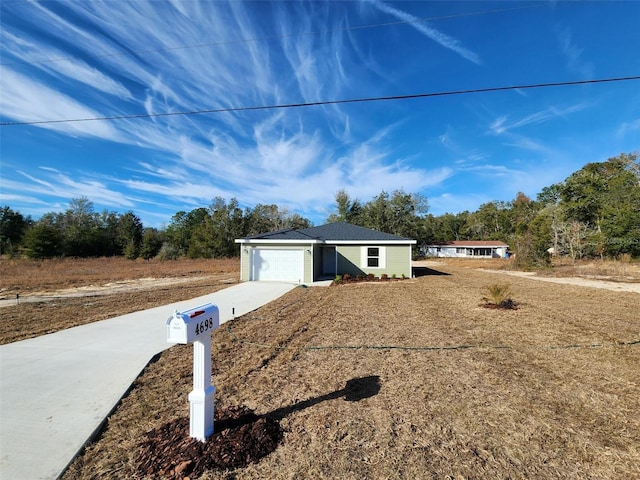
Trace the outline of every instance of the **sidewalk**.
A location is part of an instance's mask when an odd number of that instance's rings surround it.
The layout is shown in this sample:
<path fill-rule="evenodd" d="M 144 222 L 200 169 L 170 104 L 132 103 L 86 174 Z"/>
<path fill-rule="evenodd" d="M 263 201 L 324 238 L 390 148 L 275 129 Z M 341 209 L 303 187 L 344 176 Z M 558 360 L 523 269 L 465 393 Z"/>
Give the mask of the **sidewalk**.
<path fill-rule="evenodd" d="M 54 479 L 58 477 L 96 431 L 153 356 L 172 346 L 166 342 L 166 321 L 176 309 L 182 311 L 210 302 L 219 306 L 221 324 L 233 317 L 232 308 L 238 317 L 274 300 L 296 287 L 292 284 L 279 283 L 245 282 L 202 297 L 85 325 L 43 336 L 6 345 L 0 346 L 0 479 Z"/>

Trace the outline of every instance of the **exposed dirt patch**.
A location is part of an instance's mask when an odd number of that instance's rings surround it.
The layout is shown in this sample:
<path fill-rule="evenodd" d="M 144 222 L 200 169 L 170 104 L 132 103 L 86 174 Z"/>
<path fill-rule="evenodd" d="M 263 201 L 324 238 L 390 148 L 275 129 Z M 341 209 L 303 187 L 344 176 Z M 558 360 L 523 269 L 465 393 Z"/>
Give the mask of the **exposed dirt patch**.
<path fill-rule="evenodd" d="M 176 281 L 200 277 L 227 274 L 233 279 L 239 271 L 239 259 L 219 259 L 215 260 L 201 259 L 187 259 L 163 261 L 157 260 L 128 260 L 121 257 L 76 259 L 70 258 L 45 260 L 11 259 L 0 256 L 0 299 L 15 300 L 17 294 L 24 298 L 34 295 L 50 295 L 56 292 L 66 294 L 87 289 L 94 291 L 110 290 L 115 291 L 121 286 L 135 285 L 139 282 L 143 284 L 155 281 L 163 282 L 171 279 Z"/>
<path fill-rule="evenodd" d="M 522 272 L 502 270 L 488 270 L 489 272 L 520 277 L 524 277 L 529 279 L 553 283 L 611 290 L 614 291 L 634 293 L 640 294 L 640 283 L 628 283 L 615 279 L 608 280 L 602 279 L 593 279 L 574 277 L 556 277 L 540 276 L 533 272 Z"/>
<path fill-rule="evenodd" d="M 413 263 L 414 267 L 421 268 L 453 266 L 483 270 L 493 273 L 508 275 L 555 283 L 611 290 L 623 292 L 640 293 L 640 265 L 625 265 L 617 264 L 616 270 L 618 274 L 602 275 L 589 275 L 587 272 L 599 269 L 603 271 L 614 270 L 614 268 L 606 268 L 601 266 L 581 267 L 571 268 L 575 275 L 571 276 L 566 274 L 567 267 L 560 267 L 556 270 L 551 270 L 539 272 L 526 272 L 507 269 L 509 265 L 508 260 L 500 259 L 469 260 L 464 259 L 444 259 L 440 260 L 421 260 Z M 555 271 L 559 276 L 554 276 Z"/>
<path fill-rule="evenodd" d="M 128 294 L 144 290 L 166 290 L 166 287 L 188 284 L 200 284 L 204 282 L 227 284 L 238 283 L 234 275 L 226 275 L 230 278 L 219 278 L 215 276 L 206 277 L 198 276 L 183 278 L 146 278 L 113 282 L 102 285 L 89 285 L 49 291 L 31 291 L 25 295 L 16 294 L 15 298 L 8 298 L 0 299 L 0 308 L 15 305 L 21 303 L 30 303 L 49 302 L 66 299 L 75 298 L 92 297 L 124 293 Z"/>

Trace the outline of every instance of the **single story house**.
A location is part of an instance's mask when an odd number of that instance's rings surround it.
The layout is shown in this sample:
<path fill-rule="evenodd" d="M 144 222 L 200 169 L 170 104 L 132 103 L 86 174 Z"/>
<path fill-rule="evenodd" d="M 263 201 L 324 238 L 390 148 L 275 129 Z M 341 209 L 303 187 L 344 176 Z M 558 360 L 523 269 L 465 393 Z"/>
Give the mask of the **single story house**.
<path fill-rule="evenodd" d="M 299 229 L 286 229 L 234 240 L 241 247 L 241 281 L 280 281 L 300 283 L 309 283 L 323 279 L 332 279 L 339 274 L 362 275 L 373 274 L 378 277 L 383 274 L 410 277 L 412 248 L 417 241 L 342 222 L 336 222 L 314 227 Z"/>
<path fill-rule="evenodd" d="M 425 245 L 422 250 L 425 255 L 435 257 L 466 258 L 504 258 L 508 257 L 508 250 L 509 246 L 505 243 L 500 241 L 450 241 L 448 242 L 442 242 Z"/>

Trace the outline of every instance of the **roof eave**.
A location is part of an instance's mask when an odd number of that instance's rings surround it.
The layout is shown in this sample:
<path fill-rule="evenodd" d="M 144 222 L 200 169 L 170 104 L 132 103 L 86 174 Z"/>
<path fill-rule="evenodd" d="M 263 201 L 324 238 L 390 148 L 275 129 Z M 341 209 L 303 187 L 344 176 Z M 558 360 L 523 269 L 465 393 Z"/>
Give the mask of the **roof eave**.
<path fill-rule="evenodd" d="M 295 239 L 244 239 L 236 239 L 234 243 L 243 244 L 321 244 L 344 245 L 370 244 L 372 245 L 399 245 L 416 244 L 418 241 L 409 239 L 403 240 L 323 240 L 311 239 L 307 240 Z"/>
<path fill-rule="evenodd" d="M 321 241 L 313 239 L 304 240 L 298 239 L 248 239 L 244 238 L 242 239 L 236 239 L 234 243 L 245 244 L 262 244 L 266 243 L 271 244 L 281 244 L 285 243 L 294 244 L 310 244 L 325 243 Z"/>
<path fill-rule="evenodd" d="M 327 240 L 323 243 L 330 244 L 342 244 L 346 245 L 363 244 L 370 244 L 381 245 L 385 244 L 392 245 L 397 245 L 416 244 L 418 241 L 409 239 L 395 240 L 381 240 L 370 239 L 366 240 Z"/>

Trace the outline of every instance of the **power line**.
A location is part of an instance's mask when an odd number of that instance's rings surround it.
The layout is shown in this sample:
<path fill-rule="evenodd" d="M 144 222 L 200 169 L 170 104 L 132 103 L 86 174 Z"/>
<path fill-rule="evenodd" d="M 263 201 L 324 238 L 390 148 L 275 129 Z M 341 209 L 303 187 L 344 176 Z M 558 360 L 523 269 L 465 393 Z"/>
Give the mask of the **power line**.
<path fill-rule="evenodd" d="M 95 121 L 103 121 L 144 118 L 222 113 L 281 109 L 359 103 L 382 101 L 403 100 L 468 94 L 494 92 L 568 86 L 605 83 L 640 80 L 640 75 L 634 76 L 547 83 L 543 83 L 471 89 L 435 92 L 400 95 L 333 100 L 298 103 L 222 108 L 216 109 L 206 109 L 189 111 L 120 115 L 84 118 L 53 120 L 48 120 L 17 122 L 1 122 L 0 126 L 16 126 Z"/>
<path fill-rule="evenodd" d="M 307 36 L 314 36 L 331 33 L 401 25 L 448 19 L 499 13 L 525 9 L 544 7 L 545 3 L 536 4 L 507 8 L 464 13 L 433 17 L 426 17 L 410 20 L 363 25 L 320 31 L 316 31 L 294 34 L 290 34 L 215 42 L 140 50 L 131 50 L 127 52 L 115 52 L 102 54 L 86 55 L 78 57 L 64 57 L 34 61 L 21 61 L 4 63 L 0 63 L 0 66 L 23 65 L 34 65 L 46 63 L 52 63 L 79 59 L 102 58 L 108 58 L 127 55 L 179 50 L 231 45 L 254 42 L 269 41 L 286 38 L 295 38 Z"/>

